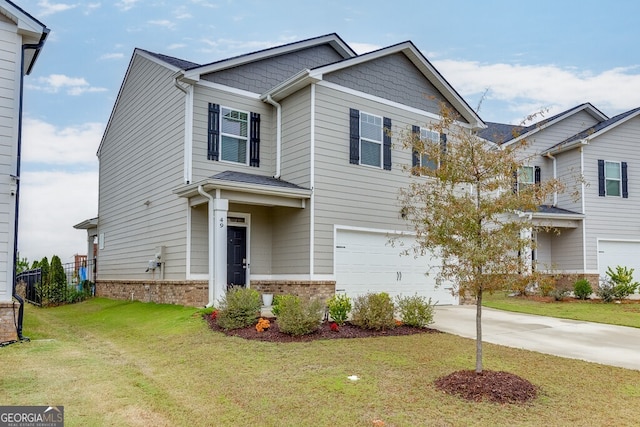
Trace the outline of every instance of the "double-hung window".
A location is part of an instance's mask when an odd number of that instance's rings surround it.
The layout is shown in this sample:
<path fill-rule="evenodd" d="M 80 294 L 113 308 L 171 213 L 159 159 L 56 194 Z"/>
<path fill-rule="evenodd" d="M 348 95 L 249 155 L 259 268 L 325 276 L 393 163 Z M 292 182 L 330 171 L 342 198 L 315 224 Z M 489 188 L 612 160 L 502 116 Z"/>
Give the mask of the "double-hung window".
<path fill-rule="evenodd" d="M 360 164 L 378 167 L 382 167 L 382 157 L 383 135 L 382 117 L 377 116 L 363 112 L 360 112 Z"/>
<path fill-rule="evenodd" d="M 621 165 L 619 162 L 615 162 L 605 161 L 605 191 L 607 196 L 621 196 Z"/>
<path fill-rule="evenodd" d="M 234 162 L 255 167 L 260 167 L 260 114 L 254 112 L 250 113 L 210 103 L 208 111 L 208 152 L 207 156 L 209 160 Z"/>
<path fill-rule="evenodd" d="M 221 107 L 221 160 L 245 164 L 248 164 L 248 113 L 223 107 Z"/>
<path fill-rule="evenodd" d="M 440 144 L 440 133 L 426 128 L 420 128 L 420 138 L 424 144 Z M 430 158 L 426 153 L 422 153 L 420 157 L 420 166 L 428 169 L 435 170 L 438 168 L 438 159 Z"/>
<path fill-rule="evenodd" d="M 521 166 L 518 171 L 518 178 L 517 180 L 518 190 L 521 191 L 529 187 L 535 183 L 535 176 L 534 172 L 535 170 L 533 166 Z"/>
<path fill-rule="evenodd" d="M 355 164 L 364 165 L 391 170 L 391 119 L 360 111 L 356 109 L 350 109 L 350 163 Z"/>

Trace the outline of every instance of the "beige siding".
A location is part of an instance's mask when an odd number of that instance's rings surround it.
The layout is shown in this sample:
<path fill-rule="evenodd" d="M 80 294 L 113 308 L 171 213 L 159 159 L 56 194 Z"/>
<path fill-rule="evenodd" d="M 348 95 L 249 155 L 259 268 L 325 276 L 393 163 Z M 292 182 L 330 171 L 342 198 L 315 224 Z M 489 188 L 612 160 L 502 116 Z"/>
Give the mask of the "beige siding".
<path fill-rule="evenodd" d="M 208 274 L 208 269 L 209 255 L 208 248 L 208 204 L 206 203 L 194 207 L 190 210 L 191 214 L 191 266 L 190 270 L 191 274 Z"/>
<path fill-rule="evenodd" d="M 272 217 L 273 233 L 273 255 L 272 274 L 309 274 L 310 270 L 310 247 L 309 243 L 310 239 L 310 211 L 308 208 L 303 210 L 282 208 L 274 208 Z"/>
<path fill-rule="evenodd" d="M 130 69 L 101 148 L 100 159 L 99 233 L 104 236 L 104 248 L 99 250 L 98 267 L 98 279 L 142 279 L 151 277 L 145 271 L 148 260 L 153 258 L 157 246 L 166 246 L 165 279 L 184 279 L 186 272 L 185 262 L 186 244 L 186 217 L 187 202 L 173 194 L 172 189 L 183 183 L 184 94 L 173 86 L 172 71 L 140 56 L 135 56 Z"/>
<path fill-rule="evenodd" d="M 583 265 L 582 223 L 575 229 L 560 229 L 559 234 L 551 236 L 551 257 L 552 261 L 551 266 L 552 269 L 560 272 L 565 271 L 582 271 Z"/>
<path fill-rule="evenodd" d="M 275 108 L 257 99 L 222 91 L 197 84 L 194 96 L 193 119 L 193 182 L 197 182 L 221 172 L 229 170 L 266 176 L 272 176 L 275 172 Z M 212 161 L 207 159 L 208 141 L 208 103 L 215 103 L 225 107 L 236 109 L 247 112 L 255 112 L 261 114 L 260 167 L 253 167 L 236 163 L 223 161 Z"/>
<path fill-rule="evenodd" d="M 315 188 L 315 274 L 333 274 L 333 235 L 334 225 L 350 226 L 390 230 L 407 230 L 407 225 L 399 216 L 399 206 L 397 200 L 399 188 L 408 185 L 410 175 L 402 168 L 411 165 L 411 152 L 403 149 L 398 138 L 401 133 L 410 131 L 412 125 L 426 125 L 425 117 L 373 101 L 366 100 L 318 85 L 316 93 L 316 119 Z M 385 117 L 392 119 L 392 171 L 349 163 L 349 108 L 355 108 L 361 111 Z"/>
<path fill-rule="evenodd" d="M 16 26 L 12 23 L 0 22 L 0 29 L 0 302 L 12 300 L 12 272 L 15 214 L 15 196 L 11 194 L 12 179 L 10 177 L 16 173 L 17 139 L 18 133 L 17 128 L 19 106 L 18 102 L 20 77 L 19 70 L 19 55 L 21 39 L 16 33 Z"/>
<path fill-rule="evenodd" d="M 594 139 L 584 150 L 585 178 L 590 185 L 586 188 L 587 237 L 587 268 L 591 270 L 597 270 L 597 238 L 640 240 L 640 229 L 638 225 L 638 213 L 640 209 L 640 146 L 640 117 L 636 117 Z M 628 165 L 628 184 L 629 198 L 607 196 L 603 197 L 598 197 L 597 159 L 620 162 L 625 161 Z"/>
<path fill-rule="evenodd" d="M 282 179 L 307 188 L 311 186 L 310 179 L 310 138 L 311 132 L 310 123 L 311 113 L 310 88 L 306 87 L 282 101 L 282 154 L 281 171 Z"/>
<path fill-rule="evenodd" d="M 556 155 L 556 162 L 557 177 L 564 185 L 564 191 L 558 194 L 558 207 L 572 211 L 582 213 L 582 189 L 581 156 L 580 149 L 575 149 Z"/>

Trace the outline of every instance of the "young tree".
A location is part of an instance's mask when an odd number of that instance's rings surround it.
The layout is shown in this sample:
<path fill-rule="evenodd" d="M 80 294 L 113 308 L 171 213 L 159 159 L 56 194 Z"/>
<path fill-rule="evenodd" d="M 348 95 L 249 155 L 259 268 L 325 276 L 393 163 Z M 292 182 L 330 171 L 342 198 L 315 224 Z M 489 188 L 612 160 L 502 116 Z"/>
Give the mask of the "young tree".
<path fill-rule="evenodd" d="M 23 257 L 21 258 L 19 252 L 17 255 L 16 270 L 16 274 L 19 274 L 25 271 L 29 270 L 29 263 L 27 258 Z"/>
<path fill-rule="evenodd" d="M 532 226 L 531 215 L 553 192 L 562 189 L 557 181 L 551 180 L 517 189 L 514 185 L 514 179 L 525 159 L 524 149 L 527 143 L 523 140 L 507 146 L 496 145 L 478 137 L 460 123 L 450 109 L 441 105 L 441 122 L 431 125 L 432 130 L 440 134 L 440 140 L 425 140 L 413 133 L 403 138 L 404 147 L 413 150 L 415 158 L 423 160 L 411 168 L 412 179 L 410 185 L 401 191 L 402 215 L 414 226 L 417 236 L 417 247 L 413 250 L 422 254 L 434 254 L 441 258 L 442 264 L 436 276 L 436 283 L 451 282 L 460 297 L 474 297 L 476 305 L 476 373 L 482 373 L 482 301 L 484 293 L 508 288 L 524 278 L 519 274 L 528 270 L 524 257 L 520 255 L 532 247 L 531 234 Z"/>

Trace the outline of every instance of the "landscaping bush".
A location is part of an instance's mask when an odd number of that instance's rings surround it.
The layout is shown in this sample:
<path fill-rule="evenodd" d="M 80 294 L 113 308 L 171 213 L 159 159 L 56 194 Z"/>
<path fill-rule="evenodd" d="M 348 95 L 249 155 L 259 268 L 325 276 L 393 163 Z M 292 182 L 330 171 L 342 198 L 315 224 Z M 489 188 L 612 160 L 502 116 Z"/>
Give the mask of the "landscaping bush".
<path fill-rule="evenodd" d="M 315 299 L 310 301 L 302 300 L 298 297 L 293 295 L 283 295 L 279 302 L 279 314 L 277 320 L 280 331 L 287 334 L 297 336 L 309 334 L 320 328 L 324 311 L 324 305 L 319 300 Z"/>
<path fill-rule="evenodd" d="M 236 286 L 232 286 L 219 302 L 219 307 L 217 319 L 218 325 L 224 329 L 235 329 L 244 327 L 255 324 L 256 320 L 260 316 L 261 302 L 261 297 L 258 291 L 252 289 Z"/>
<path fill-rule="evenodd" d="M 588 280 L 584 279 L 579 279 L 574 284 L 574 293 L 575 297 L 584 300 L 588 299 L 593 292 L 592 287 Z"/>
<path fill-rule="evenodd" d="M 394 315 L 395 308 L 392 300 L 387 293 L 380 293 L 374 294 L 371 293 L 359 296 L 354 299 L 352 314 L 352 322 L 354 325 L 368 329 L 373 329 L 377 330 L 390 329 L 396 326 Z"/>
<path fill-rule="evenodd" d="M 565 297 L 569 294 L 570 290 L 571 290 L 569 285 L 565 284 L 556 283 L 555 288 L 551 291 L 550 295 L 557 301 L 563 301 Z"/>
<path fill-rule="evenodd" d="M 431 302 L 431 298 L 427 299 L 426 297 L 416 295 L 407 297 L 397 296 L 397 306 L 400 318 L 405 325 L 422 328 L 427 326 L 433 322 L 433 306 Z"/>
<path fill-rule="evenodd" d="M 327 302 L 329 313 L 334 322 L 338 324 L 338 325 L 342 325 L 346 322 L 348 315 L 352 308 L 351 299 L 345 294 L 334 294 Z"/>
<path fill-rule="evenodd" d="M 279 295 L 274 295 L 273 301 L 272 302 L 271 311 L 274 316 L 278 317 L 278 316 L 280 312 L 280 302 L 285 295 L 283 295 L 277 294 Z"/>
<path fill-rule="evenodd" d="M 633 281 L 633 275 L 634 269 L 621 266 L 617 266 L 615 271 L 610 268 L 609 266 L 606 273 L 613 287 L 614 298 L 619 300 L 627 298 L 631 294 L 633 294 L 640 284 L 640 283 Z"/>
<path fill-rule="evenodd" d="M 612 302 L 615 298 L 614 287 L 609 280 L 605 279 L 600 282 L 599 287 L 596 292 L 596 294 L 603 302 L 608 303 Z"/>

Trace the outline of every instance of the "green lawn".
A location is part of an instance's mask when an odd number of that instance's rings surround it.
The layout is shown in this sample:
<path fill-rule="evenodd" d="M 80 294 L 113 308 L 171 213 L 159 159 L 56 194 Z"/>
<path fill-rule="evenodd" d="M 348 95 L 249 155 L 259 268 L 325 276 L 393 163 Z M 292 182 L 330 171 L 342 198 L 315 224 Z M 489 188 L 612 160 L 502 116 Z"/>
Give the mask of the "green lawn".
<path fill-rule="evenodd" d="M 640 328 L 640 303 L 607 303 L 584 301 L 541 302 L 519 297 L 510 297 L 498 292 L 492 295 L 483 296 L 483 306 L 509 311 L 578 320 Z"/>
<path fill-rule="evenodd" d="M 485 369 L 510 371 L 540 386 L 540 398 L 525 406 L 472 403 L 435 391 L 433 380 L 452 371 L 474 368 L 474 341 L 446 334 L 422 334 L 413 336 L 319 341 L 308 343 L 281 344 L 241 340 L 211 331 L 194 308 L 97 299 L 74 305 L 47 309 L 26 306 L 25 333 L 33 341 L 0 348 L 0 401 L 4 405 L 64 405 L 66 426 L 372 426 L 375 419 L 383 420 L 386 426 L 551 426 L 638 425 L 640 400 L 640 372 L 485 344 Z M 352 383 L 347 377 L 356 374 L 361 380 Z"/>

